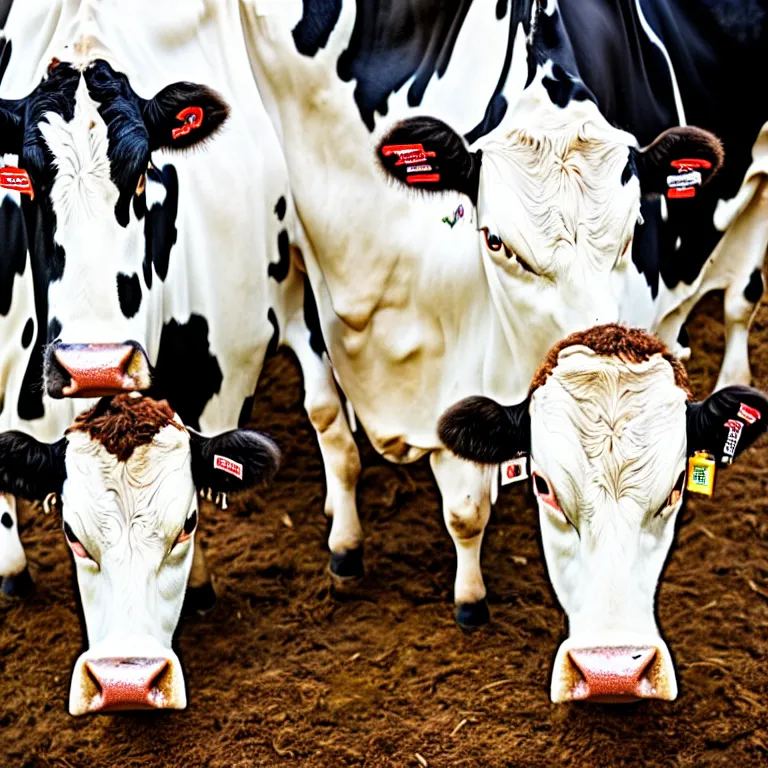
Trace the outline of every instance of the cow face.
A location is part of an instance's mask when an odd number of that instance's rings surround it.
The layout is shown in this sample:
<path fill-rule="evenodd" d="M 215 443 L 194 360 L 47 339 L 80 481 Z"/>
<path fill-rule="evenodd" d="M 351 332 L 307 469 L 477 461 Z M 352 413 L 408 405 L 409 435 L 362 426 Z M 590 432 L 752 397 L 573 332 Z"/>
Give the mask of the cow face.
<path fill-rule="evenodd" d="M 148 101 L 136 95 L 125 75 L 114 71 L 108 63 L 100 59 L 80 68 L 54 61 L 47 76 L 29 96 L 15 101 L 0 100 L 1 152 L 18 154 L 22 178 L 13 188 L 27 185 L 24 210 L 34 264 L 42 294 L 37 299 L 47 303 L 49 323 L 45 371 L 46 389 L 51 396 L 93 396 L 149 387 L 150 369 L 147 354 L 149 301 L 146 295 L 152 281 L 149 238 L 154 235 L 147 206 L 165 197 L 164 178 L 151 164 L 151 152 L 160 149 L 185 149 L 211 136 L 227 117 L 228 108 L 219 96 L 205 86 L 182 82 L 169 85 Z"/>
<path fill-rule="evenodd" d="M 768 399 L 749 387 L 732 387 L 719 391 L 700 403 L 690 403 L 685 371 L 654 336 L 612 325 L 574 335 L 555 347 L 537 374 L 528 402 L 507 408 L 485 398 L 471 398 L 454 406 L 441 418 L 440 437 L 451 450 L 468 459 L 488 463 L 502 462 L 522 451 L 530 453 L 531 482 L 538 506 L 543 549 L 554 590 L 568 617 L 569 637 L 559 648 L 554 665 L 551 693 L 554 702 L 582 699 L 625 701 L 641 698 L 675 699 L 678 690 L 670 652 L 659 634 L 654 611 L 658 581 L 674 535 L 676 517 L 682 505 L 686 482 L 687 457 L 697 450 L 708 450 L 723 462 L 725 444 L 731 429 L 726 423 L 744 413 L 734 456 L 763 433 L 768 415 Z"/>
<path fill-rule="evenodd" d="M 678 173 L 670 163 L 685 158 L 701 158 L 707 166 L 701 181 L 708 181 L 723 162 L 720 141 L 705 131 L 688 127 L 669 131 L 646 150 L 639 149 L 633 136 L 610 126 L 590 100 L 572 100 L 564 108 L 553 103 L 543 87 L 530 87 L 500 127 L 476 142 L 471 150 L 449 126 L 433 118 L 413 118 L 397 124 L 379 145 L 379 158 L 385 170 L 404 185 L 430 194 L 452 189 L 467 195 L 476 207 L 479 253 L 498 275 L 489 281 L 501 285 L 521 318 L 536 316 L 535 331 L 544 341 L 544 350 L 555 340 L 596 323 L 618 320 L 622 287 L 619 281 L 631 260 L 631 245 L 640 210 L 641 194 L 664 193 L 668 175 Z"/>
<path fill-rule="evenodd" d="M 186 700 L 183 672 L 171 643 L 179 618 L 191 565 L 198 517 L 198 490 L 208 488 L 219 493 L 253 486 L 269 478 L 277 468 L 279 453 L 275 444 L 257 432 L 240 429 L 208 439 L 187 430 L 167 404 L 136 395 L 122 395 L 103 400 L 79 418 L 62 439 L 51 446 L 15 431 L 0 435 L 0 486 L 4 491 L 39 498 L 51 493 L 60 493 L 64 534 L 74 558 L 89 647 L 77 660 L 72 678 L 69 707 L 71 714 L 124 709 L 185 708 Z"/>

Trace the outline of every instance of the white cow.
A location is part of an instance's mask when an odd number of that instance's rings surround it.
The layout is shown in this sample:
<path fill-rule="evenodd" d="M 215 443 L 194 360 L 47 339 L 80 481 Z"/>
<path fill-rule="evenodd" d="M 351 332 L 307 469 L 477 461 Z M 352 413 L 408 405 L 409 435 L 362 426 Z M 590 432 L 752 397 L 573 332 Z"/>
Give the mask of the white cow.
<path fill-rule="evenodd" d="M 193 561 L 194 538 L 198 520 L 199 490 L 210 490 L 218 494 L 250 488 L 270 479 L 278 467 L 279 451 L 274 443 L 254 430 L 238 429 L 208 438 L 186 428 L 168 404 L 133 393 L 105 398 L 80 416 L 57 443 L 45 443 L 20 432 L 0 433 L 0 489 L 42 500 L 50 494 L 61 496 L 64 534 L 73 553 L 88 638 L 88 649 L 76 660 L 70 689 L 69 712 L 75 716 L 97 711 L 152 708 L 183 709 L 187 705 L 184 678 L 179 659 L 171 647 Z"/>
<path fill-rule="evenodd" d="M 711 452 L 720 466 L 727 465 L 765 431 L 768 421 L 768 399 L 758 390 L 740 385 L 725 387 L 701 402 L 693 402 L 685 370 L 658 339 L 645 332 L 609 324 L 572 335 L 554 346 L 533 378 L 528 399 L 516 406 L 502 406 L 487 397 L 471 397 L 457 403 L 440 418 L 441 440 L 460 457 L 493 466 L 522 454 L 530 456 L 531 481 L 538 505 L 543 547 L 550 579 L 568 618 L 569 636 L 556 653 L 551 684 L 551 701 L 592 700 L 675 699 L 678 690 L 672 658 L 656 623 L 654 608 L 660 574 L 674 537 L 675 521 L 683 503 L 688 457 L 699 451 Z"/>
<path fill-rule="evenodd" d="M 488 620 L 486 593 L 480 568 L 480 550 L 491 502 L 488 473 L 445 452 L 436 431 L 439 415 L 460 396 L 481 392 L 508 403 L 522 401 L 535 366 L 554 342 L 575 330 L 618 319 L 627 273 L 632 270 L 632 244 L 643 192 L 657 195 L 666 191 L 666 167 L 675 159 L 698 156 L 706 162 L 705 183 L 722 165 L 721 144 L 710 134 L 693 128 L 669 130 L 644 150 L 633 136 L 610 125 L 575 74 L 575 66 L 545 11 L 527 9 L 528 40 L 519 26 L 513 58 L 505 63 L 509 94 L 523 91 L 497 126 L 470 145 L 449 126 L 431 116 L 395 120 L 412 112 L 401 93 L 389 100 L 386 82 L 414 61 L 416 70 L 407 98 L 426 88 L 434 67 L 448 81 L 435 83 L 435 101 L 426 96 L 423 109 L 444 110 L 469 129 L 478 118 L 476 92 L 492 90 L 474 66 L 508 50 L 506 37 L 500 37 L 489 4 L 473 4 L 463 38 L 450 38 L 458 28 L 441 16 L 436 27 L 423 20 L 426 38 L 398 34 L 397 20 L 391 20 L 393 53 L 378 44 L 379 23 L 386 27 L 390 18 L 358 12 L 360 4 L 241 2 L 254 71 L 279 132 L 291 174 L 296 205 L 317 259 L 306 261 L 331 359 L 341 383 L 375 448 L 390 461 L 410 462 L 427 453 L 442 496 L 444 519 L 457 550 L 455 593 L 458 623 L 469 628 Z M 358 522 L 351 518 L 347 529 L 362 539 Z M 425 39 L 430 45 L 414 54 L 410 46 Z M 417 5 L 439 15 L 437 4 Z M 331 532 L 330 550 L 340 547 Z M 449 29 L 449 42 L 436 39 Z M 374 121 L 375 110 L 387 118 Z"/>

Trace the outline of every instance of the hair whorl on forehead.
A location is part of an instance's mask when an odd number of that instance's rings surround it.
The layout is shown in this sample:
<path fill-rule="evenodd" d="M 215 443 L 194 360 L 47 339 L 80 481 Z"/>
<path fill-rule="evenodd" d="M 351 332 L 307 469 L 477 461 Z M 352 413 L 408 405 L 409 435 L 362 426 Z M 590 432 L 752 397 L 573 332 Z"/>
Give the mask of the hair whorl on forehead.
<path fill-rule="evenodd" d="M 113 454 L 121 461 L 127 461 L 138 446 L 151 443 L 159 431 L 170 424 L 181 431 L 185 428 L 174 420 L 174 412 L 166 400 L 158 401 L 142 396 L 138 397 L 132 394 L 122 394 L 103 398 L 92 408 L 76 417 L 75 423 L 66 430 L 66 434 L 77 431 L 85 432 L 93 439 L 101 443 L 109 453 Z"/>
<path fill-rule="evenodd" d="M 685 391 L 688 400 L 692 400 L 692 394 L 685 369 L 681 362 L 671 354 L 658 337 L 638 328 L 630 328 L 614 322 L 574 333 L 557 343 L 550 351 L 534 375 L 529 391 L 529 396 L 537 389 L 545 384 L 549 376 L 557 365 L 560 352 L 571 346 L 585 346 L 601 356 L 616 357 L 627 363 L 642 363 L 658 353 L 669 363 L 673 371 L 675 384 Z"/>

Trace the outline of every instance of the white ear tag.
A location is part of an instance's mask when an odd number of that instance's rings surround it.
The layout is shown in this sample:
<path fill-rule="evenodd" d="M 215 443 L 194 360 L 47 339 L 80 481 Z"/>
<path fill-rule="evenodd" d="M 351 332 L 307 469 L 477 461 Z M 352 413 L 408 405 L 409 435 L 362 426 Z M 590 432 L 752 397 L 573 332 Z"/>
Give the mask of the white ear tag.
<path fill-rule="evenodd" d="M 507 485 L 525 480 L 529 478 L 528 463 L 528 454 L 523 454 L 500 464 L 500 480 L 501 486 Z"/>

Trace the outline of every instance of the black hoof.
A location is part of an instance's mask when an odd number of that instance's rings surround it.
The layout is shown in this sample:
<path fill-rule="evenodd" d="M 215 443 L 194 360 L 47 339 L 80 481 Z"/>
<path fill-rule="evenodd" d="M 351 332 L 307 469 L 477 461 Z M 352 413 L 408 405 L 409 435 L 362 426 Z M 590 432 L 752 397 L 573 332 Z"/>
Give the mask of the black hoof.
<path fill-rule="evenodd" d="M 187 587 L 182 612 L 183 616 L 204 615 L 211 612 L 215 605 L 216 601 L 216 595 L 212 584 L 210 581 L 199 587 Z"/>
<path fill-rule="evenodd" d="M 481 600 L 473 603 L 458 604 L 455 609 L 455 618 L 458 625 L 465 630 L 472 630 L 490 623 L 490 614 L 486 598 Z"/>
<path fill-rule="evenodd" d="M 11 576 L 7 576 L 2 579 L 2 592 L 9 597 L 22 598 L 28 596 L 34 587 L 34 583 L 29 572 L 28 567 L 25 567 L 24 570 L 17 574 Z"/>
<path fill-rule="evenodd" d="M 363 555 L 363 546 L 361 545 L 354 549 L 339 553 L 331 553 L 330 564 L 330 571 L 333 576 L 339 579 L 357 579 L 362 578 L 364 574 Z"/>

